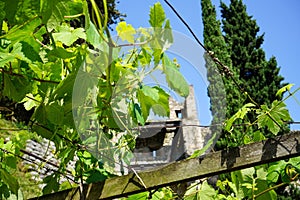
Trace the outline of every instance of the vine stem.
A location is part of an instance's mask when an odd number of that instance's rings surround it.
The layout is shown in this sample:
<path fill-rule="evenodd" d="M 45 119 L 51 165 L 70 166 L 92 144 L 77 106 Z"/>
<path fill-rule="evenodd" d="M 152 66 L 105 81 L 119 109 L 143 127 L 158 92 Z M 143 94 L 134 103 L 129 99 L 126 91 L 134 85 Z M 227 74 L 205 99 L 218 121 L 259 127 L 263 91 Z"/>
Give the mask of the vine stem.
<path fill-rule="evenodd" d="M 103 0 L 104 14 L 104 24 L 103 22 L 104 26 L 103 28 L 106 30 L 107 29 L 108 17 L 108 16 L 107 1 L 105 0 Z"/>
<path fill-rule="evenodd" d="M 283 183 L 285 182 L 281 183 L 272 187 L 269 188 L 261 192 L 256 195 L 254 195 L 254 199 L 270 191 L 274 189 L 276 189 L 280 187 L 289 184 L 287 183 Z M 291 181 L 294 181 L 299 175 L 300 174 L 296 174 L 295 176 L 291 178 Z"/>
<path fill-rule="evenodd" d="M 91 3 L 95 14 L 97 19 L 98 26 L 100 30 L 101 34 L 103 32 L 103 28 L 101 20 L 100 11 L 97 5 L 94 0 L 90 0 Z"/>
<path fill-rule="evenodd" d="M 83 13 L 79 13 L 79 14 L 67 16 L 65 16 L 63 17 L 67 19 L 70 18 L 77 18 L 84 15 Z"/>

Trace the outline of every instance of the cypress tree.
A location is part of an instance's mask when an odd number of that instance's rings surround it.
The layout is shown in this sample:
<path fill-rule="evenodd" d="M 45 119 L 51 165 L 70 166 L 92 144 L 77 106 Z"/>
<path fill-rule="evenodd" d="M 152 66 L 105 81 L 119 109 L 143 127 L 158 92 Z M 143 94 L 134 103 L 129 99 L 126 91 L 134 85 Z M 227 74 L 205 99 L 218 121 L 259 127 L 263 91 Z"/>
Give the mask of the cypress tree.
<path fill-rule="evenodd" d="M 259 28 L 255 20 L 247 14 L 246 7 L 241 0 L 231 0 L 229 7 L 221 2 L 222 24 L 223 35 L 221 31 L 220 23 L 216 18 L 216 11 L 210 0 L 201 0 L 202 10 L 202 17 L 204 28 L 204 45 L 210 50 L 214 52 L 221 62 L 228 66 L 233 74 L 234 78 L 238 83 L 258 105 L 265 104 L 270 105 L 272 101 L 276 99 L 276 92 L 283 86 L 282 82 L 283 78 L 279 74 L 280 69 L 277 65 L 276 58 L 272 57 L 270 60 L 266 60 L 265 53 L 261 47 L 264 35 L 258 35 Z M 229 118 L 236 113 L 241 106 L 252 101 L 247 96 L 242 93 L 229 77 L 223 76 L 223 80 L 225 88 L 227 105 L 226 114 L 226 118 Z M 251 137 L 258 128 L 254 126 L 235 126 L 233 130 L 229 133 L 224 130 L 217 144 L 216 148 L 221 149 L 227 146 L 237 146 L 243 144 L 246 135 Z M 208 93 L 210 97 L 211 105 L 211 110 L 213 117 L 213 123 L 218 121 L 218 106 L 221 100 L 214 96 L 220 92 L 212 71 L 214 67 L 210 60 L 206 57 L 206 65 L 208 73 L 208 79 L 210 84 L 208 88 Z M 248 115 L 248 120 L 252 122 L 255 121 L 255 113 Z M 242 124 L 246 121 L 238 120 L 235 124 Z M 268 135 L 267 130 L 261 130 L 264 135 Z"/>
<path fill-rule="evenodd" d="M 275 93 L 283 86 L 282 83 L 283 77 L 279 75 L 279 68 L 277 65 L 276 58 L 272 57 L 269 61 L 266 60 L 265 53 L 261 47 L 264 35 L 258 35 L 259 28 L 255 20 L 247 14 L 246 7 L 241 0 L 231 0 L 229 7 L 222 3 L 221 4 L 221 8 L 224 37 L 229 49 L 231 56 L 232 65 L 238 73 L 239 77 L 243 84 L 243 88 L 248 92 L 255 102 L 256 102 L 260 105 L 264 103 L 268 105 L 276 98 Z"/>
<path fill-rule="evenodd" d="M 229 118 L 237 111 L 240 106 L 242 106 L 241 101 L 241 97 L 240 93 L 237 89 L 233 84 L 230 77 L 226 76 L 222 71 L 218 71 L 218 68 L 212 59 L 208 54 L 205 54 L 206 67 L 207 71 L 207 78 L 209 82 L 208 91 L 208 95 L 210 98 L 210 109 L 213 117 L 212 122 L 212 127 L 211 129 L 214 133 L 215 131 L 222 132 L 220 124 L 224 121 L 224 117 Z M 230 69 L 236 79 L 238 78 L 233 70 L 231 66 L 231 60 L 230 55 L 227 50 L 227 45 L 222 34 L 220 26 L 222 24 L 216 18 L 216 11 L 210 0 L 201 0 L 202 12 L 202 17 L 204 28 L 203 34 L 204 40 L 204 44 L 207 49 L 213 52 L 214 56 L 217 58 Z M 223 132 L 216 146 L 225 146 L 228 142 L 229 138 L 227 133 Z M 240 135 L 235 130 L 235 135 Z M 227 106 L 225 105 L 229 102 L 231 103 Z"/>

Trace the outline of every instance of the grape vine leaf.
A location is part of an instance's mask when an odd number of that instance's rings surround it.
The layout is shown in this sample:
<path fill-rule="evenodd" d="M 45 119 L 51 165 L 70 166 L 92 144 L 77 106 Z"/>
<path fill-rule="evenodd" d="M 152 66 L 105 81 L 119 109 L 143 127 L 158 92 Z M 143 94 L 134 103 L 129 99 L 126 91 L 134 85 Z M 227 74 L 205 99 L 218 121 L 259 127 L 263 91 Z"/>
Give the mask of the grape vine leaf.
<path fill-rule="evenodd" d="M 176 92 L 183 97 L 187 97 L 189 94 L 189 86 L 185 79 L 178 69 L 176 65 L 172 62 L 170 60 L 165 54 L 163 57 L 163 70 L 166 75 L 166 79 L 169 86 L 172 89 Z"/>
<path fill-rule="evenodd" d="M 22 44 L 20 43 L 14 43 L 16 44 L 12 45 L 12 50 L 9 52 L 8 53 L 8 49 L 2 50 L 2 52 L 0 52 L 0 56 L 1 60 L 0 62 L 0 66 L 2 66 L 8 63 L 9 62 L 13 62 L 17 60 L 21 60 L 27 62 L 27 63 L 31 63 L 31 60 L 30 60 L 26 57 L 22 51 Z"/>
<path fill-rule="evenodd" d="M 295 84 L 289 84 L 281 88 L 277 91 L 276 96 L 281 96 L 284 92 L 292 90 L 291 89 L 291 87 Z"/>
<path fill-rule="evenodd" d="M 150 9 L 150 17 L 149 22 L 152 27 L 157 28 L 161 28 L 163 24 L 165 19 L 166 19 L 165 13 L 162 6 L 159 2 L 155 3 Z"/>
<path fill-rule="evenodd" d="M 196 189 L 198 188 L 192 185 L 191 187 L 192 188 L 188 190 L 185 195 L 186 195 L 185 200 L 212 200 L 216 199 L 217 193 L 214 188 L 211 185 L 210 186 L 206 180 L 200 185 L 200 189 L 198 190 Z"/>
<path fill-rule="evenodd" d="M 159 90 L 157 88 L 148 86 L 146 85 L 142 86 L 142 89 L 141 89 L 144 95 L 149 97 L 153 99 L 153 100 L 157 102 L 159 99 Z"/>
<path fill-rule="evenodd" d="M 146 121 L 149 115 L 151 108 L 155 115 L 164 117 L 164 116 L 168 117 L 170 112 L 169 105 L 169 95 L 165 91 L 160 88 L 156 86 L 155 87 L 143 86 L 142 89 L 138 90 L 137 96 L 140 104 L 141 112 L 142 110 L 142 115 L 145 120 Z M 145 87 L 148 89 L 143 89 L 143 87 Z"/>
<path fill-rule="evenodd" d="M 131 26 L 133 25 L 128 24 L 124 21 L 121 22 L 117 25 L 116 30 L 118 34 L 118 35 L 123 41 L 126 40 L 131 43 L 134 43 L 134 36 L 136 33 L 135 29 Z"/>
<path fill-rule="evenodd" d="M 231 131 L 230 130 L 234 121 L 238 119 L 243 119 L 248 112 L 252 110 L 250 109 L 256 106 L 252 103 L 248 103 L 246 104 L 236 113 L 229 119 L 226 122 L 225 130 L 227 131 Z"/>
<path fill-rule="evenodd" d="M 30 90 L 31 88 L 31 86 L 29 82 L 26 78 L 22 77 L 12 77 L 7 74 L 4 74 L 4 87 L 5 85 L 3 92 L 4 95 L 9 97 L 17 102 L 22 100 Z"/>
<path fill-rule="evenodd" d="M 284 122 L 291 120 L 288 109 L 286 107 L 285 103 L 277 100 L 273 101 L 270 108 L 266 105 L 262 105 L 261 108 L 256 110 L 257 114 L 258 114 L 257 119 L 257 121 L 259 128 L 265 127 L 266 126 L 275 136 L 280 130 L 282 125 L 284 125 Z"/>
<path fill-rule="evenodd" d="M 59 41 L 68 46 L 71 46 L 76 40 L 80 38 L 85 39 L 86 39 L 86 34 L 84 29 L 82 28 L 78 28 L 74 29 L 70 27 L 66 26 L 68 25 L 63 25 L 60 29 L 60 31 L 56 33 L 53 33 L 53 36 L 56 41 Z"/>
<path fill-rule="evenodd" d="M 45 108 L 46 113 L 48 120 L 52 123 L 56 125 L 62 125 L 64 121 L 64 112 L 63 107 L 58 105 L 58 102 L 51 102 L 51 104 L 47 105 Z"/>
<path fill-rule="evenodd" d="M 94 24 L 90 21 L 87 23 L 90 25 L 86 26 L 86 40 L 95 47 L 99 47 L 101 43 L 101 38 L 98 31 L 97 30 Z"/>
<path fill-rule="evenodd" d="M 16 178 L 7 171 L 4 169 L 0 168 L 0 172 L 1 178 L 5 184 L 7 184 L 12 192 L 15 194 L 18 194 L 19 184 Z"/>

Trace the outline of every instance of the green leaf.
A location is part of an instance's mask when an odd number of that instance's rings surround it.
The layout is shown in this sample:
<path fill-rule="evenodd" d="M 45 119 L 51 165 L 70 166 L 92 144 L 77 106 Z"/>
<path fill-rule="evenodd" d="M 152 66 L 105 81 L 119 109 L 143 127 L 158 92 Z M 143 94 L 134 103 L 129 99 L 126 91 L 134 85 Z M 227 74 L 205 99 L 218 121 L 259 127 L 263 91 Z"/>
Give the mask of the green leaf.
<path fill-rule="evenodd" d="M 289 84 L 281 88 L 277 91 L 276 96 L 282 96 L 283 93 L 287 91 L 290 91 L 292 86 L 294 86 L 294 84 Z"/>
<path fill-rule="evenodd" d="M 217 195 L 217 191 L 211 186 L 206 182 L 208 181 L 204 181 L 200 186 L 200 188 L 197 192 L 197 187 L 195 187 L 195 186 L 188 190 L 185 195 L 186 195 L 185 200 L 215 200 Z"/>
<path fill-rule="evenodd" d="M 285 103 L 284 103 L 280 101 L 276 100 L 272 102 L 271 109 L 270 107 L 269 109 L 267 105 L 262 105 L 261 108 L 256 111 L 258 115 L 257 117 L 257 121 L 259 128 L 266 127 L 275 135 L 280 131 L 280 129 L 284 124 L 284 122 L 291 120 L 291 118 L 287 109 Z"/>
<path fill-rule="evenodd" d="M 104 173 L 99 170 L 95 169 L 92 170 L 88 172 L 89 174 L 89 175 L 86 180 L 86 181 L 88 184 L 91 183 L 103 181 L 108 178 L 108 175 Z"/>
<path fill-rule="evenodd" d="M 82 28 L 78 28 L 74 29 L 70 27 L 66 26 L 68 25 L 63 25 L 59 31 L 60 32 L 54 33 L 53 32 L 53 36 L 55 40 L 59 41 L 68 46 L 71 46 L 76 40 L 80 38 L 85 39 L 86 39 L 86 35 L 84 29 Z"/>
<path fill-rule="evenodd" d="M 43 24 L 47 24 L 47 23 L 51 16 L 55 5 L 57 4 L 57 1 L 55 0 L 50 1 L 48 0 L 41 0 L 40 3 L 41 10 L 40 10 L 42 22 Z"/>
<path fill-rule="evenodd" d="M 3 95 L 8 97 L 9 98 L 14 100 L 17 102 L 22 100 L 30 90 L 31 89 L 31 85 L 27 79 L 23 77 L 19 77 L 9 76 L 9 75 L 5 73 L 4 76 L 4 86 Z"/>
<path fill-rule="evenodd" d="M 278 180 L 281 173 L 281 171 L 285 169 L 286 164 L 287 163 L 283 160 L 280 161 L 269 164 L 271 165 L 268 167 L 268 171 L 267 178 L 268 182 L 273 183 L 277 183 Z"/>
<path fill-rule="evenodd" d="M 151 107 L 154 114 L 160 116 L 164 117 L 168 117 L 169 116 L 168 111 L 169 110 L 166 110 L 164 106 L 160 104 L 153 104 L 155 105 L 151 105 L 153 106 Z"/>
<path fill-rule="evenodd" d="M 6 18 L 10 24 L 14 24 L 15 22 L 15 17 L 16 17 L 15 15 L 18 9 L 18 6 L 19 0 L 4 0 L 3 3 L 5 2 L 5 6 L 4 8 L 2 7 L 3 10 L 1 11 L 4 11 L 5 15 L 3 18 L 3 20 L 5 16 L 6 17 Z"/>
<path fill-rule="evenodd" d="M 172 89 L 176 92 L 183 97 L 187 97 L 189 94 L 189 86 L 185 79 L 180 72 L 174 63 L 170 61 L 170 60 L 165 54 L 163 57 L 163 71 L 166 75 L 166 79 L 169 86 Z"/>
<path fill-rule="evenodd" d="M 289 163 L 293 165 L 294 167 L 298 168 L 298 171 L 300 167 L 300 157 L 293 157 L 295 158 L 290 158 L 288 162 Z M 300 172 L 297 172 L 299 173 L 300 173 Z"/>
<path fill-rule="evenodd" d="M 159 99 L 159 90 L 157 88 L 148 86 L 147 85 L 143 85 L 145 86 L 142 86 L 141 90 L 145 96 L 152 98 L 156 103 Z"/>
<path fill-rule="evenodd" d="M 259 131 L 255 131 L 253 134 L 253 142 L 258 142 L 266 139 L 266 138 L 263 134 L 263 133 L 258 130 Z"/>
<path fill-rule="evenodd" d="M 58 99 L 64 98 L 64 101 L 67 101 L 71 100 L 72 96 L 73 88 L 76 76 L 75 74 L 70 74 L 62 81 L 58 84 L 55 90 L 52 95 L 53 96 L 52 99 Z"/>
<path fill-rule="evenodd" d="M 40 28 L 41 23 L 41 19 L 39 18 L 33 18 L 35 19 L 29 21 L 22 26 L 21 25 L 21 29 L 19 26 L 16 26 L 10 29 L 6 36 L 7 39 L 11 40 L 13 45 L 21 41 L 24 42 L 26 42 L 31 45 L 36 52 L 39 52 L 40 50 L 41 45 L 37 42 L 36 43 L 36 39 L 40 39 L 38 40 L 42 41 L 42 36 L 46 31 L 44 27 Z"/>
<path fill-rule="evenodd" d="M 161 53 L 163 52 L 161 47 L 154 46 L 154 48 L 152 45 L 153 50 L 152 55 L 154 62 L 155 65 L 157 65 L 160 61 L 163 54 Z"/>
<path fill-rule="evenodd" d="M 47 15 L 47 18 L 43 18 L 43 21 L 47 21 L 47 25 L 48 31 L 52 31 L 52 30 L 57 28 L 61 26 L 61 22 L 64 22 L 65 20 L 64 16 L 65 16 L 69 15 L 71 11 L 67 3 L 68 2 L 69 2 L 68 0 L 64 1 L 59 0 L 55 0 L 55 2 L 49 4 L 49 10 L 52 5 L 52 11 L 50 11 L 46 9 L 45 11 Z M 80 3 L 78 2 L 73 2 L 73 4 Z M 48 18 L 50 12 L 51 14 L 50 18 Z M 50 0 L 46 0 L 48 1 Z M 74 14 L 73 12 L 72 14 Z M 76 14 L 78 14 L 77 12 Z"/>
<path fill-rule="evenodd" d="M 135 29 L 131 26 L 133 25 L 128 24 L 124 21 L 120 22 L 116 27 L 116 28 L 118 35 L 123 41 L 126 40 L 131 43 L 134 43 L 134 36 L 136 33 Z"/>
<path fill-rule="evenodd" d="M 252 103 L 248 103 L 246 104 L 242 107 L 242 108 L 229 119 L 226 122 L 225 130 L 227 131 L 231 131 L 230 130 L 234 121 L 238 119 L 244 119 L 245 115 L 250 111 L 253 109 L 250 109 L 256 106 Z"/>
<path fill-rule="evenodd" d="M 89 24 L 86 28 L 86 40 L 95 47 L 98 48 L 100 46 L 101 42 L 102 41 L 98 31 L 97 30 L 94 24 L 90 21 L 89 20 Z"/>
<path fill-rule="evenodd" d="M 149 54 L 145 48 L 143 48 L 142 47 L 141 52 L 138 57 L 139 58 L 139 62 L 144 66 L 146 66 L 150 64 L 152 58 L 150 54 Z"/>
<path fill-rule="evenodd" d="M 17 161 L 16 157 L 10 156 L 6 156 L 5 158 L 6 164 L 7 166 L 13 169 L 16 169 L 17 165 Z"/>
<path fill-rule="evenodd" d="M 44 103 L 41 103 L 37 108 L 34 113 L 33 115 L 33 119 L 34 117 L 38 122 L 42 124 L 46 124 L 47 122 L 47 114 Z"/>
<path fill-rule="evenodd" d="M 57 192 L 59 188 L 59 183 L 56 176 L 52 175 L 47 176 L 46 178 L 44 178 L 43 182 L 47 184 L 46 185 L 43 189 L 42 192 L 43 190 L 43 194 L 48 194 L 52 192 L 52 191 Z"/>
<path fill-rule="evenodd" d="M 138 100 L 140 104 L 142 115 L 145 120 L 146 121 L 149 115 L 151 108 L 155 115 L 164 117 L 164 116 L 168 117 L 170 112 L 169 107 L 169 96 L 165 91 L 160 88 L 156 86 L 154 87 L 144 86 L 141 88 L 147 88 L 144 90 L 142 89 L 138 90 L 137 95 Z"/>
<path fill-rule="evenodd" d="M 159 2 L 155 3 L 150 9 L 150 17 L 149 22 L 152 27 L 157 28 L 161 28 L 163 24 L 165 19 L 166 19 L 165 13 L 163 9 L 163 8 Z"/>
<path fill-rule="evenodd" d="M 31 63 L 31 61 L 35 61 L 42 62 L 42 61 L 38 53 L 39 52 L 35 50 L 31 44 L 29 44 L 26 42 L 21 41 L 20 43 L 22 44 L 22 51 L 23 53 L 26 58 L 24 59 L 23 60 L 29 63 Z M 28 58 L 29 60 L 25 59 Z"/>
<path fill-rule="evenodd" d="M 1 58 L 0 62 L 0 66 L 3 66 L 9 62 L 13 62 L 18 60 L 22 60 L 28 63 L 29 63 L 33 62 L 27 58 L 22 51 L 22 43 L 24 44 L 24 42 L 17 43 L 14 44 L 12 49 L 11 52 L 0 52 L 0 58 Z M 27 44 L 26 42 L 25 44 Z"/>
<path fill-rule="evenodd" d="M 149 192 L 141 192 L 143 193 L 134 194 L 127 197 L 127 200 L 147 200 L 149 195 Z"/>
<path fill-rule="evenodd" d="M 156 105 L 160 105 L 161 109 L 157 110 L 159 109 L 153 108 L 154 115 L 155 114 L 159 116 L 164 116 L 168 117 L 170 113 L 169 103 L 169 99 L 170 95 L 165 92 L 162 88 L 155 86 L 154 88 L 158 90 L 159 98 L 157 102 L 152 107 Z"/>
<path fill-rule="evenodd" d="M 86 101 L 92 98 L 93 97 L 89 97 L 92 95 L 92 91 L 93 87 L 97 85 L 97 80 L 98 82 L 97 76 L 92 73 L 87 72 L 83 71 L 80 70 L 77 75 L 75 85 L 74 83 L 73 98 L 72 96 L 74 106 L 79 106 L 84 104 L 85 102 Z"/>
<path fill-rule="evenodd" d="M 65 49 L 61 47 L 58 47 L 52 50 L 47 53 L 47 57 L 51 59 L 55 59 L 59 58 L 66 59 L 71 58 L 76 56 L 71 52 L 70 52 Z"/>
<path fill-rule="evenodd" d="M 3 182 L 8 185 L 10 190 L 15 194 L 18 194 L 19 184 L 16 178 L 10 174 L 10 173 L 5 170 L 0 168 L 0 175 L 2 176 L 0 176 Z"/>
<path fill-rule="evenodd" d="M 64 121 L 64 111 L 62 106 L 58 105 L 58 103 L 57 102 L 53 102 L 49 104 L 51 105 L 46 105 L 45 109 L 47 118 L 50 122 L 56 125 L 62 125 Z"/>
<path fill-rule="evenodd" d="M 214 143 L 214 141 L 217 135 L 217 132 L 215 132 L 213 136 L 209 139 L 207 143 L 203 148 L 199 150 L 195 150 L 191 156 L 188 158 L 190 159 L 198 157 L 205 153 Z"/>
<path fill-rule="evenodd" d="M 141 110 L 140 107 L 136 102 L 134 105 L 133 103 L 134 109 L 134 115 L 137 120 L 137 122 L 138 122 L 142 125 L 146 124 L 145 123 L 145 121 L 143 117 L 142 116 Z"/>

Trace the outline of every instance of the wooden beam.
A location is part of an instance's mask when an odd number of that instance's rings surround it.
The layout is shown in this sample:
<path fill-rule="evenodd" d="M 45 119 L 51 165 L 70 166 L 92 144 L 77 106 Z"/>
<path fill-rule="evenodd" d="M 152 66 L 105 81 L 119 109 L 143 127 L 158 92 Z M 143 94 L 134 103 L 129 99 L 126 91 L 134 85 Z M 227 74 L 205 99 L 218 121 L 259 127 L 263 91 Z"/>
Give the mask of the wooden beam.
<path fill-rule="evenodd" d="M 89 184 L 84 186 L 84 194 L 87 200 L 90 199 L 110 199 L 125 196 L 131 194 L 175 184 L 177 183 L 195 180 L 202 178 L 246 168 L 272 162 L 293 157 L 300 156 L 300 132 L 292 132 L 292 133 L 277 137 L 276 138 L 231 149 L 210 153 L 199 158 L 189 159 L 176 162 L 151 170 L 139 172 L 138 176 L 133 173 L 123 176 L 112 178 L 100 183 Z M 46 200 L 65 199 L 80 199 L 79 188 L 71 189 L 52 194 L 42 196 L 34 199 Z"/>

